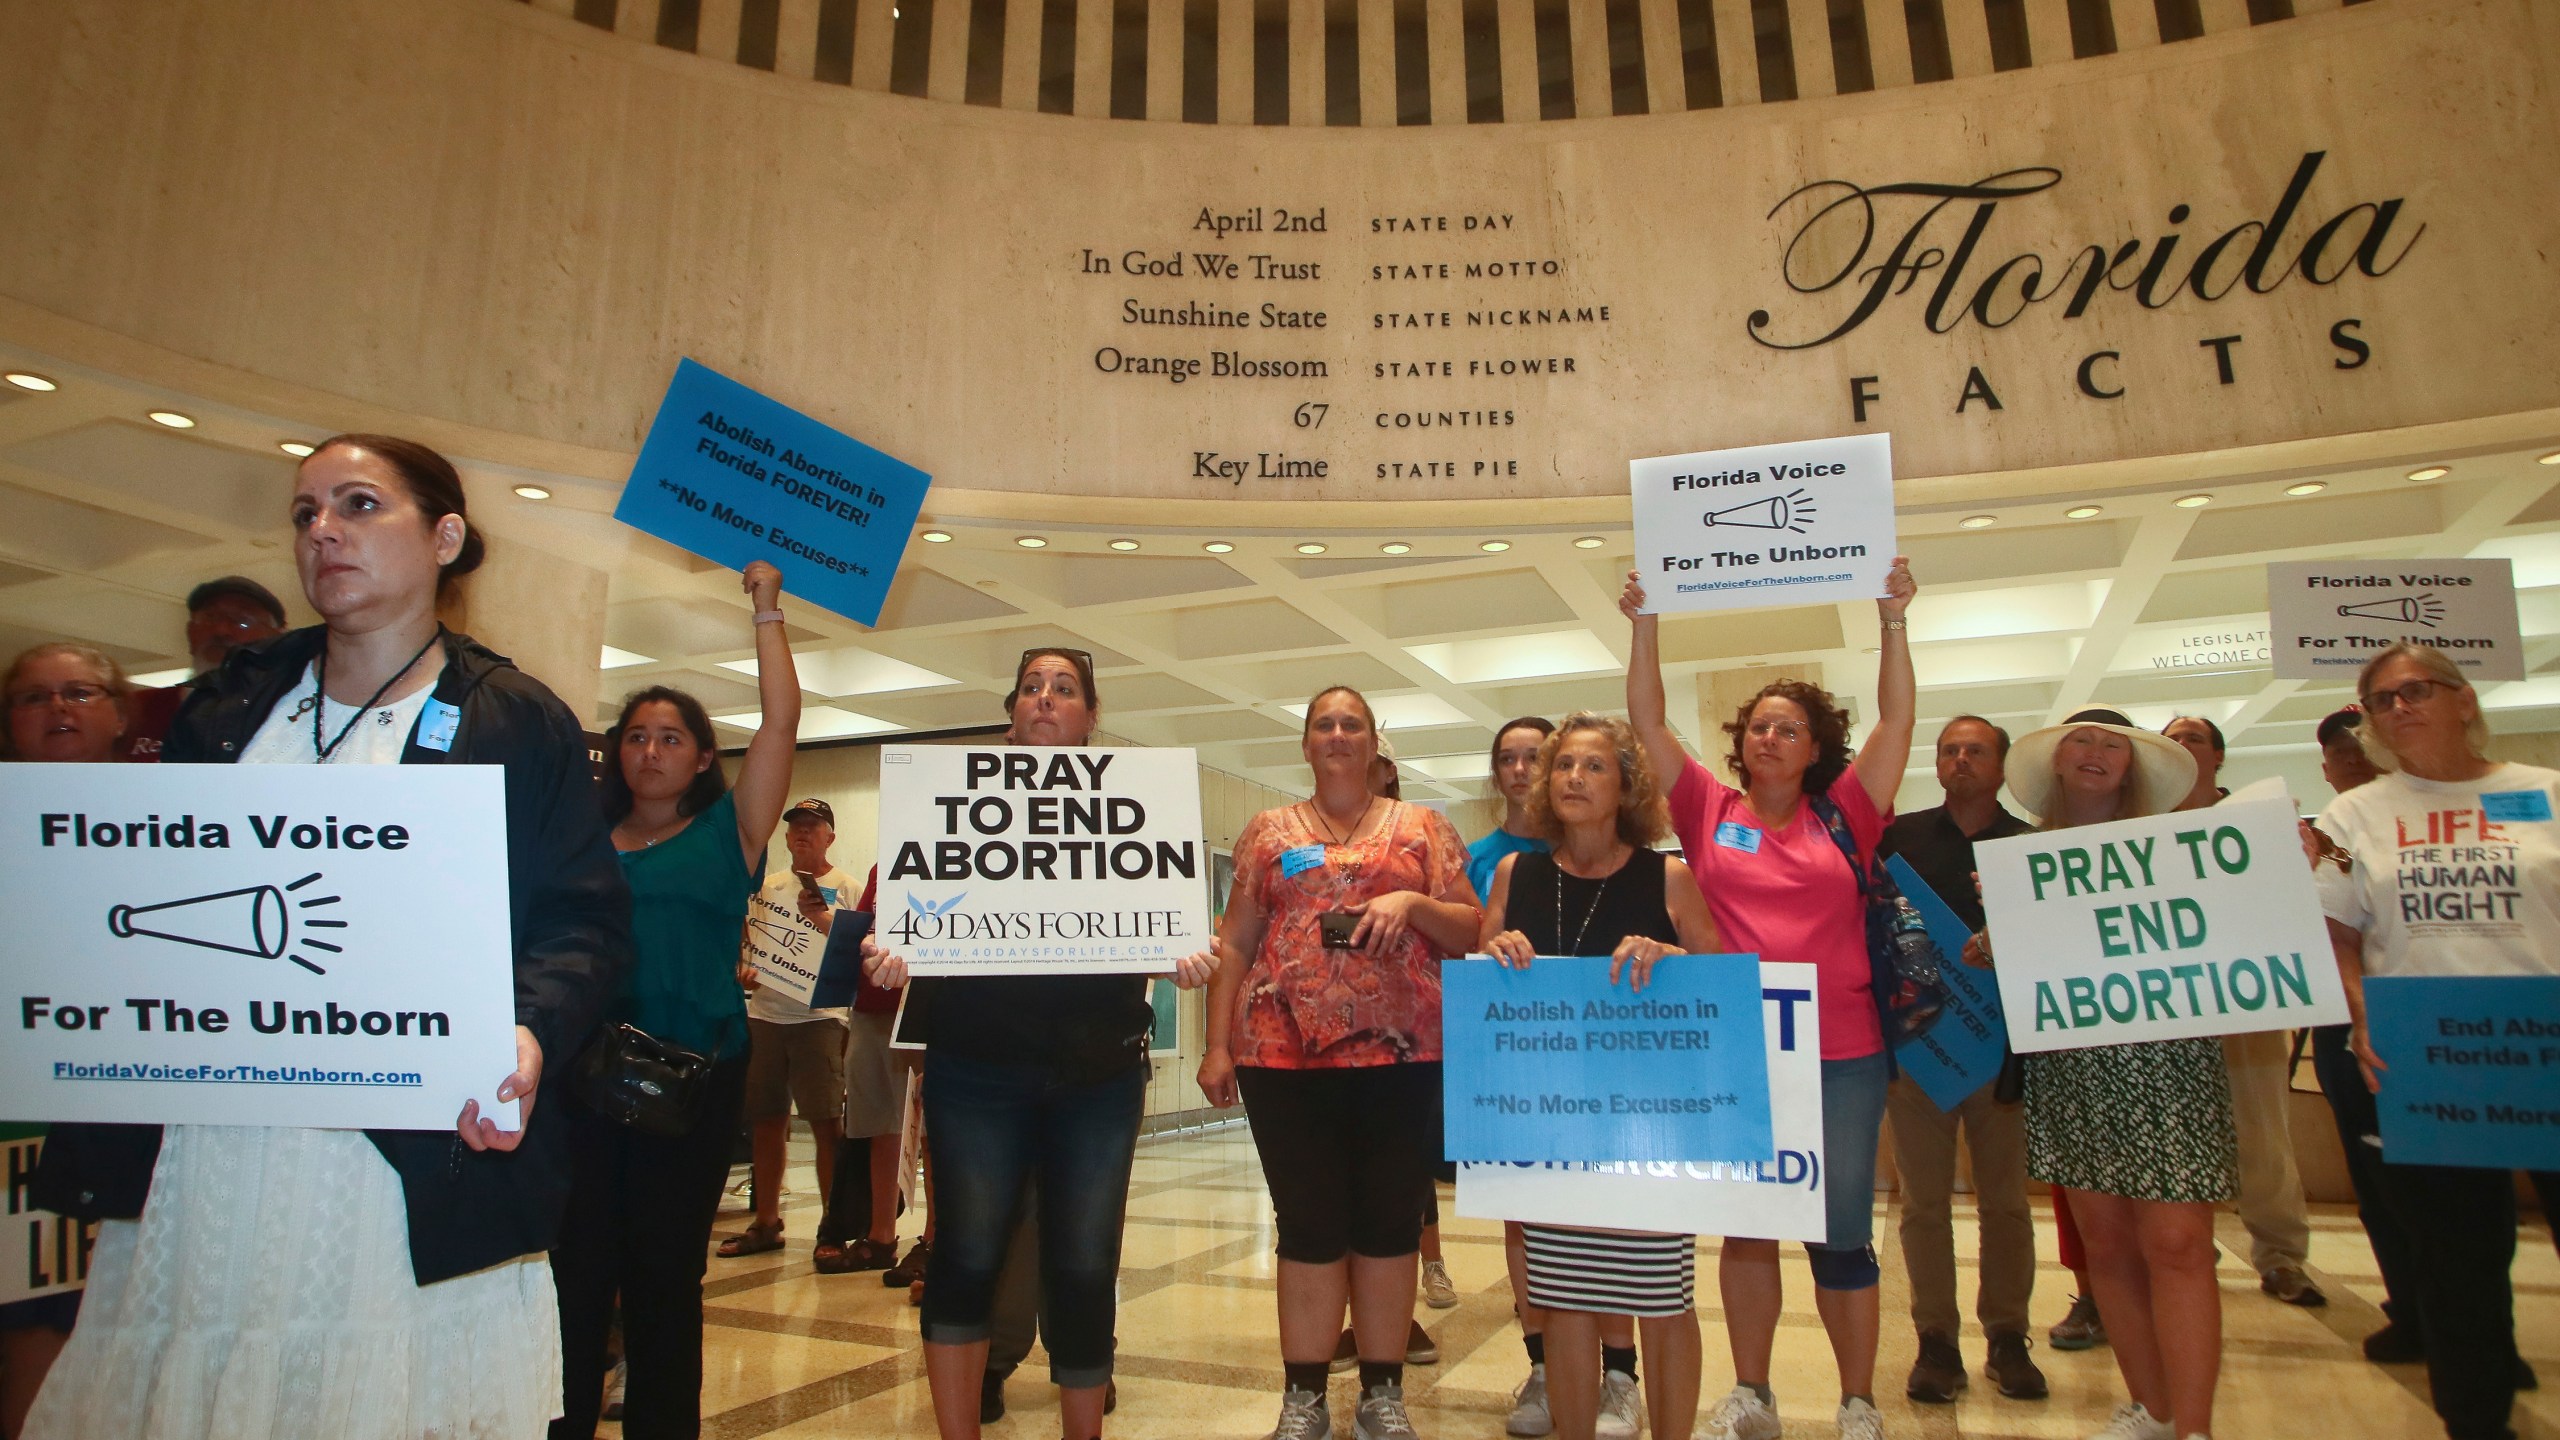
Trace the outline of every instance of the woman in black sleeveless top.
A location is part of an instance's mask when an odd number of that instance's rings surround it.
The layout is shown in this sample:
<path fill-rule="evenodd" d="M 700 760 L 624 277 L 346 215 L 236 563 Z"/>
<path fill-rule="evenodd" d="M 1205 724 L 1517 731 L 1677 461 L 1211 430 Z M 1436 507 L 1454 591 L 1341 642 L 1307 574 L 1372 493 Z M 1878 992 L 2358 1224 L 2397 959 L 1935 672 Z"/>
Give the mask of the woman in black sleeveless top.
<path fill-rule="evenodd" d="M 1497 869 L 1484 923 L 1484 949 L 1505 964 L 1524 968 L 1534 956 L 1612 956 L 1611 980 L 1641 990 L 1663 954 L 1716 952 L 1718 934 L 1689 866 L 1650 848 L 1670 829 L 1667 806 L 1631 727 L 1584 711 L 1567 718 L 1541 749 L 1527 805 L 1531 822 L 1553 845 L 1552 854 L 1511 854 Z M 1694 1304 L 1694 1237 L 1527 1224 L 1528 1301 L 1546 1309 L 1547 1394 L 1556 1434 L 1564 1440 L 1591 1440 L 1603 1398 L 1598 1326 L 1601 1313 L 1637 1316 L 1647 1363 L 1647 1407 L 1657 1436 L 1688 1436 L 1695 1422 L 1701 1371 L 1701 1345 Z M 1612 1371 L 1607 1386 L 1632 1386 L 1629 1378 Z"/>

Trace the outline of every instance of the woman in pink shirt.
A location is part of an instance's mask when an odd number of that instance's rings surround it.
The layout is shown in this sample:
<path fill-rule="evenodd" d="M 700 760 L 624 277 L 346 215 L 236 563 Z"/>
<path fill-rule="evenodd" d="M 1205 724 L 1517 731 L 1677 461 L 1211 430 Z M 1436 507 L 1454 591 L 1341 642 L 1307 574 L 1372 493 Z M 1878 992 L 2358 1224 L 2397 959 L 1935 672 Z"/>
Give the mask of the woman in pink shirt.
<path fill-rule="evenodd" d="M 1619 605 L 1634 625 L 1628 684 L 1629 712 L 1656 774 L 1679 777 L 1669 797 L 1673 825 L 1728 951 L 1817 965 L 1822 1070 L 1827 1238 L 1807 1247 L 1820 1311 L 1839 1365 L 1842 1396 L 1836 1419 L 1841 1440 L 1882 1440 L 1871 1392 L 1880 1325 L 1879 1272 L 1871 1242 L 1875 1160 L 1890 1070 L 1869 954 L 1861 889 L 1840 837 L 1870 866 L 1910 752 L 1915 687 L 1903 616 L 1916 588 L 1905 562 L 1897 556 L 1879 601 L 1881 658 L 1875 724 L 1853 758 L 1846 715 L 1824 690 L 1784 679 L 1762 689 L 1727 726 L 1737 790 L 1690 757 L 1667 721 L 1656 617 L 1645 612 L 1642 583 L 1631 572 Z M 1719 1283 L 1738 1382 L 1698 1432 L 1707 1440 L 1773 1440 L 1781 1432 L 1768 1377 L 1782 1297 L 1777 1241 L 1728 1237 L 1721 1250 Z"/>

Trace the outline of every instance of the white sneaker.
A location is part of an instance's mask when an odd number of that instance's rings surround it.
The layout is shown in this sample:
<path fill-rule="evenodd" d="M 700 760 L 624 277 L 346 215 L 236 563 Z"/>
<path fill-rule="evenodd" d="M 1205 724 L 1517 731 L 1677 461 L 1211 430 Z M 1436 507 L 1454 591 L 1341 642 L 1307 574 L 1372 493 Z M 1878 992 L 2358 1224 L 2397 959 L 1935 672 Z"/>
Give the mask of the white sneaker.
<path fill-rule="evenodd" d="M 618 1421 L 624 1418 L 627 1369 L 627 1361 L 617 1361 L 607 1376 L 603 1392 L 600 1419 Z"/>
<path fill-rule="evenodd" d="M 2139 1402 L 2129 1402 L 2117 1408 L 2107 1426 L 2091 1436 L 2089 1440 L 2177 1440 L 2171 1425 L 2156 1418 Z"/>
<path fill-rule="evenodd" d="M 1777 1440 L 1781 1433 L 1781 1425 L 1776 1412 L 1749 1387 L 1738 1385 L 1705 1418 L 1698 1440 Z"/>
<path fill-rule="evenodd" d="M 1880 1414 L 1866 1401 L 1853 1398 L 1843 1402 L 1837 1411 L 1836 1422 L 1839 1440 L 1883 1440 L 1884 1433 Z"/>
<path fill-rule="evenodd" d="M 1386 1384 L 1374 1387 L 1364 1394 L 1355 1416 L 1355 1440 L 1419 1440 L 1406 1409 L 1401 1385 Z"/>
<path fill-rule="evenodd" d="M 1617 1372 L 1604 1370 L 1594 1433 L 1596 1440 L 1630 1440 L 1639 1434 L 1642 1414 L 1642 1397 L 1634 1377 Z"/>
<path fill-rule="evenodd" d="M 1547 1394 L 1546 1372 L 1543 1363 L 1533 1366 L 1528 1376 L 1513 1394 L 1513 1406 L 1506 1423 L 1506 1434 L 1515 1437 L 1542 1437 L 1552 1434 L 1553 1425 Z"/>
<path fill-rule="evenodd" d="M 1426 1305 L 1436 1309 L 1454 1308 L 1458 1303 L 1458 1297 L 1444 1263 L 1438 1260 L 1425 1261 L 1421 1270 L 1421 1286 Z"/>
<path fill-rule="evenodd" d="M 1330 1414 L 1324 1394 L 1306 1390 L 1293 1389 L 1285 1391 L 1279 1419 L 1268 1440 L 1329 1440 L 1332 1434 Z"/>

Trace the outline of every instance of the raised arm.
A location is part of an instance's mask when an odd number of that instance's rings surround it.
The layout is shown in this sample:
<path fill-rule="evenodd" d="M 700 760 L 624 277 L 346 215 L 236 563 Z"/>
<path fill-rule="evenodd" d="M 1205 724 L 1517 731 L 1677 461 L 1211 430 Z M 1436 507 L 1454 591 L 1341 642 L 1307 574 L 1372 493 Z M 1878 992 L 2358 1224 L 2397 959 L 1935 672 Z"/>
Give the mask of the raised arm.
<path fill-rule="evenodd" d="M 754 628 L 761 710 L 758 730 L 749 744 L 734 787 L 740 844 L 751 868 L 762 858 L 786 803 L 796 749 L 801 696 L 785 623 L 778 617 L 783 577 L 770 562 L 755 561 L 748 566 L 741 582 L 758 615 L 775 617 L 756 621 Z"/>
<path fill-rule="evenodd" d="M 1666 790 L 1679 778 L 1687 761 L 1687 752 L 1668 722 L 1666 698 L 1660 669 L 1658 616 L 1644 612 L 1645 592 L 1637 573 L 1630 570 L 1619 601 L 1620 611 L 1629 619 L 1632 629 L 1626 693 L 1630 720 L 1644 746 L 1650 763 Z"/>
<path fill-rule="evenodd" d="M 1852 765 L 1859 781 L 1879 814 L 1890 810 L 1910 755 L 1913 735 L 1916 689 L 1905 618 L 1916 588 L 1904 557 L 1896 557 L 1886 579 L 1886 594 L 1877 600 L 1880 616 L 1880 662 L 1877 718 Z"/>

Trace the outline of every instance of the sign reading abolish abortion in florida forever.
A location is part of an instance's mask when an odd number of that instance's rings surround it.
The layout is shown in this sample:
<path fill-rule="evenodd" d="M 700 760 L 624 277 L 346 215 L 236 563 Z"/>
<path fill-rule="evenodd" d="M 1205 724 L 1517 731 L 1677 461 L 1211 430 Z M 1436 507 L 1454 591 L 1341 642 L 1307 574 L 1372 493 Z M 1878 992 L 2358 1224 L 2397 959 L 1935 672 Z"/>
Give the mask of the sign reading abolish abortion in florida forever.
<path fill-rule="evenodd" d="M 1890 438 L 1876 434 L 1635 460 L 1630 464 L 1636 561 L 1651 613 L 1792 605 L 1878 597 L 1896 552 Z"/>
<path fill-rule="evenodd" d="M 1208 948 L 1211 936 L 1196 754 L 1181 748 L 887 746 L 880 752 L 877 935 L 919 975 L 980 975 L 1014 973 L 1169 973 L 1180 959 Z"/>
<path fill-rule="evenodd" d="M 515 1063 L 515 1000 L 502 777 L 496 766 L 0 766 L 0 996 L 0 1090 L 14 1119 L 449 1130 L 468 1098 L 502 1126 L 515 1124 L 516 1105 L 494 1097 Z"/>
<path fill-rule="evenodd" d="M 2344 995 L 2290 800 L 2271 799 L 1982 842 L 1975 853 L 2011 1047 L 2021 1053 L 2332 1024 L 2347 1019 Z"/>
<path fill-rule="evenodd" d="M 867 626 L 876 622 L 930 480 L 923 472 L 688 359 L 680 361 L 614 514 L 617 520 L 736 570 L 760 559 L 782 568 L 789 591 Z"/>

